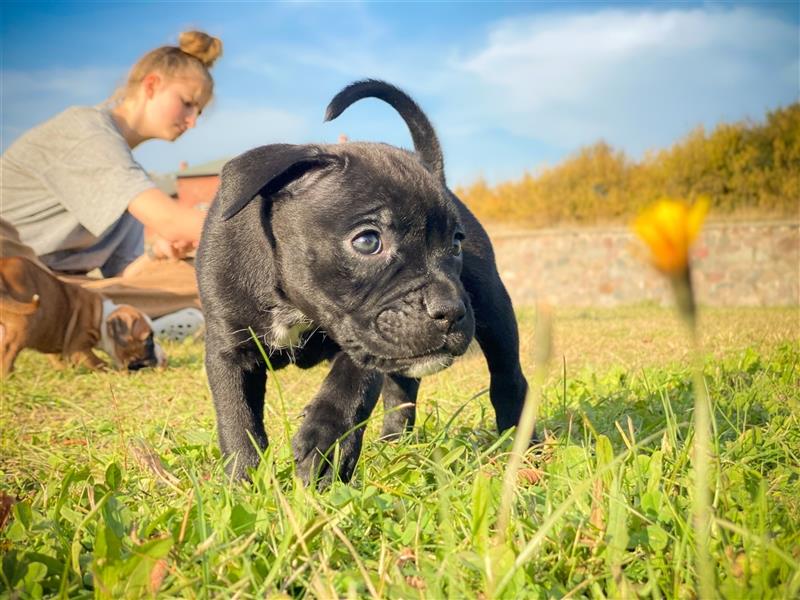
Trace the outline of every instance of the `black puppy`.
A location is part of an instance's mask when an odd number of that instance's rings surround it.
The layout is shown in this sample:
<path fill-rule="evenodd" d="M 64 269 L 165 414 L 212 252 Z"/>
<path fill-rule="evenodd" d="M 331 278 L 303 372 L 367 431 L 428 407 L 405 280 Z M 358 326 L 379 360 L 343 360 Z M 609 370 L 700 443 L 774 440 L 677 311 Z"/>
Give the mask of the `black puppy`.
<path fill-rule="evenodd" d="M 517 424 L 528 387 L 519 364 L 518 333 L 511 302 L 497 273 L 490 241 L 478 221 L 445 185 L 442 153 L 435 133 L 425 114 L 405 93 L 386 83 L 373 80 L 355 83 L 341 91 L 330 103 L 325 120 L 334 119 L 352 103 L 368 96 L 382 99 L 397 110 L 410 128 L 416 154 L 376 142 L 329 145 L 271 145 L 253 149 L 228 162 L 223 168 L 219 193 L 207 216 L 197 259 L 199 289 L 206 320 L 206 367 L 216 411 L 221 449 L 231 475 L 241 477 L 260 460 L 255 446 L 267 448 L 263 413 L 267 367 L 247 328 L 252 328 L 263 342 L 274 370 L 293 363 L 304 369 L 330 359 L 331 369 L 318 393 L 305 409 L 305 419 L 292 442 L 298 473 L 305 482 L 332 478 L 330 449 L 340 440 L 339 478 L 349 481 L 360 453 L 364 427 L 356 427 L 370 415 L 382 390 L 386 412 L 382 434 L 392 437 L 413 426 L 419 378 L 446 367 L 465 352 L 474 334 L 485 354 L 491 375 L 490 396 L 500 431 Z"/>

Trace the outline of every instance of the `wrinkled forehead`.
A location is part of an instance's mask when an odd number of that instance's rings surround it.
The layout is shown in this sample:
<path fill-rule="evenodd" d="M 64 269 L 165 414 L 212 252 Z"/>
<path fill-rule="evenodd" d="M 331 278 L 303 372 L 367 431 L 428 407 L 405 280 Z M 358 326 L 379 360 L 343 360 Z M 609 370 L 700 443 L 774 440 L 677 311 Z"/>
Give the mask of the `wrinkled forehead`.
<path fill-rule="evenodd" d="M 320 204 L 319 218 L 331 224 L 337 223 L 344 227 L 374 221 L 378 224 L 406 231 L 450 231 L 460 223 L 457 209 L 444 188 L 431 174 L 427 172 L 414 155 L 388 147 L 381 147 L 378 153 L 373 152 L 347 157 L 345 168 L 332 176 L 334 180 L 323 186 L 334 192 L 326 195 L 328 200 Z"/>

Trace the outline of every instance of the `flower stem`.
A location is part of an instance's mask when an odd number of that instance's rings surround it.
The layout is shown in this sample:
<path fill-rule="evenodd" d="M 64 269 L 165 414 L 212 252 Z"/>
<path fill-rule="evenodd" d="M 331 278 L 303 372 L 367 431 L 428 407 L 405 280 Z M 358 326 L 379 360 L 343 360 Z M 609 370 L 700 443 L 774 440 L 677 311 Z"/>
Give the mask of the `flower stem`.
<path fill-rule="evenodd" d="M 694 383 L 694 425 L 693 456 L 695 479 L 694 485 L 693 514 L 696 548 L 696 568 L 699 586 L 698 598 L 711 600 L 716 597 L 714 571 L 710 555 L 710 533 L 713 516 L 711 504 L 710 483 L 710 467 L 713 460 L 711 448 L 711 414 L 702 367 L 702 361 L 696 339 L 693 335 Z"/>
<path fill-rule="evenodd" d="M 533 377 L 514 436 L 514 440 L 508 464 L 504 475 L 500 508 L 498 515 L 496 535 L 498 543 L 504 542 L 511 513 L 511 508 L 519 468 L 526 450 L 530 444 L 535 428 L 541 401 L 543 386 L 551 350 L 552 334 L 552 317 L 551 310 L 547 307 L 540 305 L 537 310 L 536 328 L 534 341 L 535 361 L 535 367 Z"/>
<path fill-rule="evenodd" d="M 697 323 L 696 319 L 697 309 L 692 286 L 690 270 L 688 266 L 683 271 L 669 278 L 670 279 L 675 297 L 677 307 L 681 315 L 685 320 L 688 327 L 695 354 L 698 352 Z"/>
<path fill-rule="evenodd" d="M 697 324 L 697 311 L 691 283 L 690 269 L 687 264 L 686 270 L 671 280 L 679 311 L 687 326 L 690 338 L 694 399 L 694 430 L 692 456 L 694 471 L 694 485 L 692 507 L 692 521 L 695 534 L 695 566 L 698 583 L 698 597 L 702 600 L 711 600 L 716 597 L 714 571 L 710 555 L 710 533 L 713 516 L 710 491 L 710 467 L 714 457 L 711 450 L 711 412 L 703 372 L 702 355 Z"/>

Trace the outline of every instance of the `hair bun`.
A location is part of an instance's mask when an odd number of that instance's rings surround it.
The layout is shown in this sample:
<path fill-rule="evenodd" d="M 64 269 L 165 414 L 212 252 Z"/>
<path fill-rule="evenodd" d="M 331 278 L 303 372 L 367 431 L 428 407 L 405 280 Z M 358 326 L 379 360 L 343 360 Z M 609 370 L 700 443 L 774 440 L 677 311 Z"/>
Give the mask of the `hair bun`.
<path fill-rule="evenodd" d="M 207 68 L 211 68 L 216 59 L 220 57 L 222 53 L 222 41 L 218 38 L 209 35 L 200 31 L 187 31 L 180 34 L 179 39 L 179 46 L 182 51 L 198 59 Z"/>

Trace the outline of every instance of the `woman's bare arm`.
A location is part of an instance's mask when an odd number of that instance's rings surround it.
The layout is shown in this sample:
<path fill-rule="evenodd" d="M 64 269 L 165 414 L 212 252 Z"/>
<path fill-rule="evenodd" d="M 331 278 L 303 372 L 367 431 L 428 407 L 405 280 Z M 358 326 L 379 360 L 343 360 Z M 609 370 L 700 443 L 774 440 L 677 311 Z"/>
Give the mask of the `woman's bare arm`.
<path fill-rule="evenodd" d="M 173 243 L 196 245 L 199 240 L 206 212 L 179 205 L 167 195 L 157 188 L 152 188 L 136 196 L 128 205 L 128 210 L 135 218 L 154 231 L 157 235 L 166 240 Z"/>

